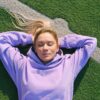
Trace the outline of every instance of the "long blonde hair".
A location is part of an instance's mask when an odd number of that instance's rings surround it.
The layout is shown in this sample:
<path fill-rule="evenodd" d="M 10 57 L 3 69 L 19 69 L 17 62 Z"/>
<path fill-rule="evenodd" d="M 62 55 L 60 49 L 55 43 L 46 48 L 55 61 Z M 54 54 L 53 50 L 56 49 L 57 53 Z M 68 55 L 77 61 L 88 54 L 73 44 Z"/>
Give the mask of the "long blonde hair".
<path fill-rule="evenodd" d="M 33 34 L 39 29 L 45 27 L 51 27 L 51 25 L 50 21 L 49 21 L 46 19 L 28 19 L 19 14 L 14 13 L 7 11 L 15 20 L 14 22 L 12 19 L 12 22 L 15 27 L 16 28 L 27 33 Z"/>

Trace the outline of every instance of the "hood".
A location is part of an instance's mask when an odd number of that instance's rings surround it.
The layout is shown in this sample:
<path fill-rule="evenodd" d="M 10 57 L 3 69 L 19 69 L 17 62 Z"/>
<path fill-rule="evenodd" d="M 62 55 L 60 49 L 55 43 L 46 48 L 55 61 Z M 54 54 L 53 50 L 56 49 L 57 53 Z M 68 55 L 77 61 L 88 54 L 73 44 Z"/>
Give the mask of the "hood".
<path fill-rule="evenodd" d="M 58 66 L 62 61 L 64 57 L 63 58 L 63 53 L 61 49 L 59 49 L 59 51 L 56 55 L 53 60 L 45 64 L 40 60 L 34 51 L 35 50 L 31 47 L 28 52 L 27 55 L 29 57 L 31 65 L 33 65 L 34 68 L 35 66 L 35 68 L 43 70 L 53 68 Z"/>

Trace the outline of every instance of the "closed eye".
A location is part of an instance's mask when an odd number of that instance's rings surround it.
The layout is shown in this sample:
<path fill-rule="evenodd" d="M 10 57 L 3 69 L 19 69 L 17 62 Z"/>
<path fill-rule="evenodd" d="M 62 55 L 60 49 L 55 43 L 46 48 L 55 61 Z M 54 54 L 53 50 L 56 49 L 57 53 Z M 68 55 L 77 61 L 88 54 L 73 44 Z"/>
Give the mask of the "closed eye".
<path fill-rule="evenodd" d="M 44 46 L 44 43 L 40 42 L 39 44 L 38 42 L 38 47 L 40 47 Z"/>
<path fill-rule="evenodd" d="M 50 46 L 54 45 L 54 42 L 48 42 L 48 46 Z"/>
<path fill-rule="evenodd" d="M 49 46 L 53 46 L 55 43 L 52 41 L 47 41 L 49 42 L 44 43 L 46 42 L 40 42 L 36 45 L 39 47 L 43 47 L 45 44 Z"/>

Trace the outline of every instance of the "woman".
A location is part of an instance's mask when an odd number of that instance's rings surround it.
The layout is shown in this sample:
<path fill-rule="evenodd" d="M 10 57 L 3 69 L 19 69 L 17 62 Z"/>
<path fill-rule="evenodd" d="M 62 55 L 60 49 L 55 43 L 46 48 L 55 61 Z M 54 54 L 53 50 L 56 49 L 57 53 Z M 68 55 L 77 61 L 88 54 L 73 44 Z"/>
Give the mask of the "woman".
<path fill-rule="evenodd" d="M 46 28 L 41 28 L 40 30 L 36 31 L 35 35 L 29 34 L 27 34 L 23 32 L 11 31 L 13 32 L 4 32 L 0 34 L 0 58 L 6 69 L 9 74 L 17 87 L 19 100 L 72 100 L 73 94 L 73 86 L 75 78 L 87 62 L 90 57 L 94 51 L 96 47 L 97 42 L 96 38 L 74 34 L 69 34 L 59 39 L 58 40 L 57 35 L 52 29 Z M 23 45 L 29 45 L 27 44 L 32 44 L 32 46 L 29 50 L 26 56 L 20 53 L 20 51 L 14 46 Z M 72 54 L 65 54 L 65 56 L 60 48 L 66 48 L 70 49 L 72 48 L 76 48 L 75 52 Z"/>

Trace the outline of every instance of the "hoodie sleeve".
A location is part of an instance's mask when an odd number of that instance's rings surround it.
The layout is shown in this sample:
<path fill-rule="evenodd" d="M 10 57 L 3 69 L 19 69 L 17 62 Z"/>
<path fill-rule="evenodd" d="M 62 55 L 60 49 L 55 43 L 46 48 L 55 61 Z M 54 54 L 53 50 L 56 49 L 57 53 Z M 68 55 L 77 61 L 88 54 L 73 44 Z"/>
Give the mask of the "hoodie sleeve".
<path fill-rule="evenodd" d="M 93 53 L 97 45 L 97 39 L 93 37 L 86 36 L 74 34 L 69 34 L 59 39 L 60 43 L 60 47 L 69 48 L 67 49 L 76 48 L 75 52 L 71 55 L 71 63 L 73 63 L 73 71 L 75 79 L 76 77 L 81 70 L 85 65 L 90 57 Z"/>
<path fill-rule="evenodd" d="M 16 84 L 18 74 L 18 70 L 22 64 L 23 63 L 25 63 L 25 61 L 24 61 L 26 57 L 19 52 L 18 48 L 17 48 L 13 46 L 22 45 L 32 44 L 32 36 L 23 32 L 12 31 L 10 32 L 6 32 L 0 33 L 0 59 L 2 62 L 5 68 L 15 83 Z"/>

